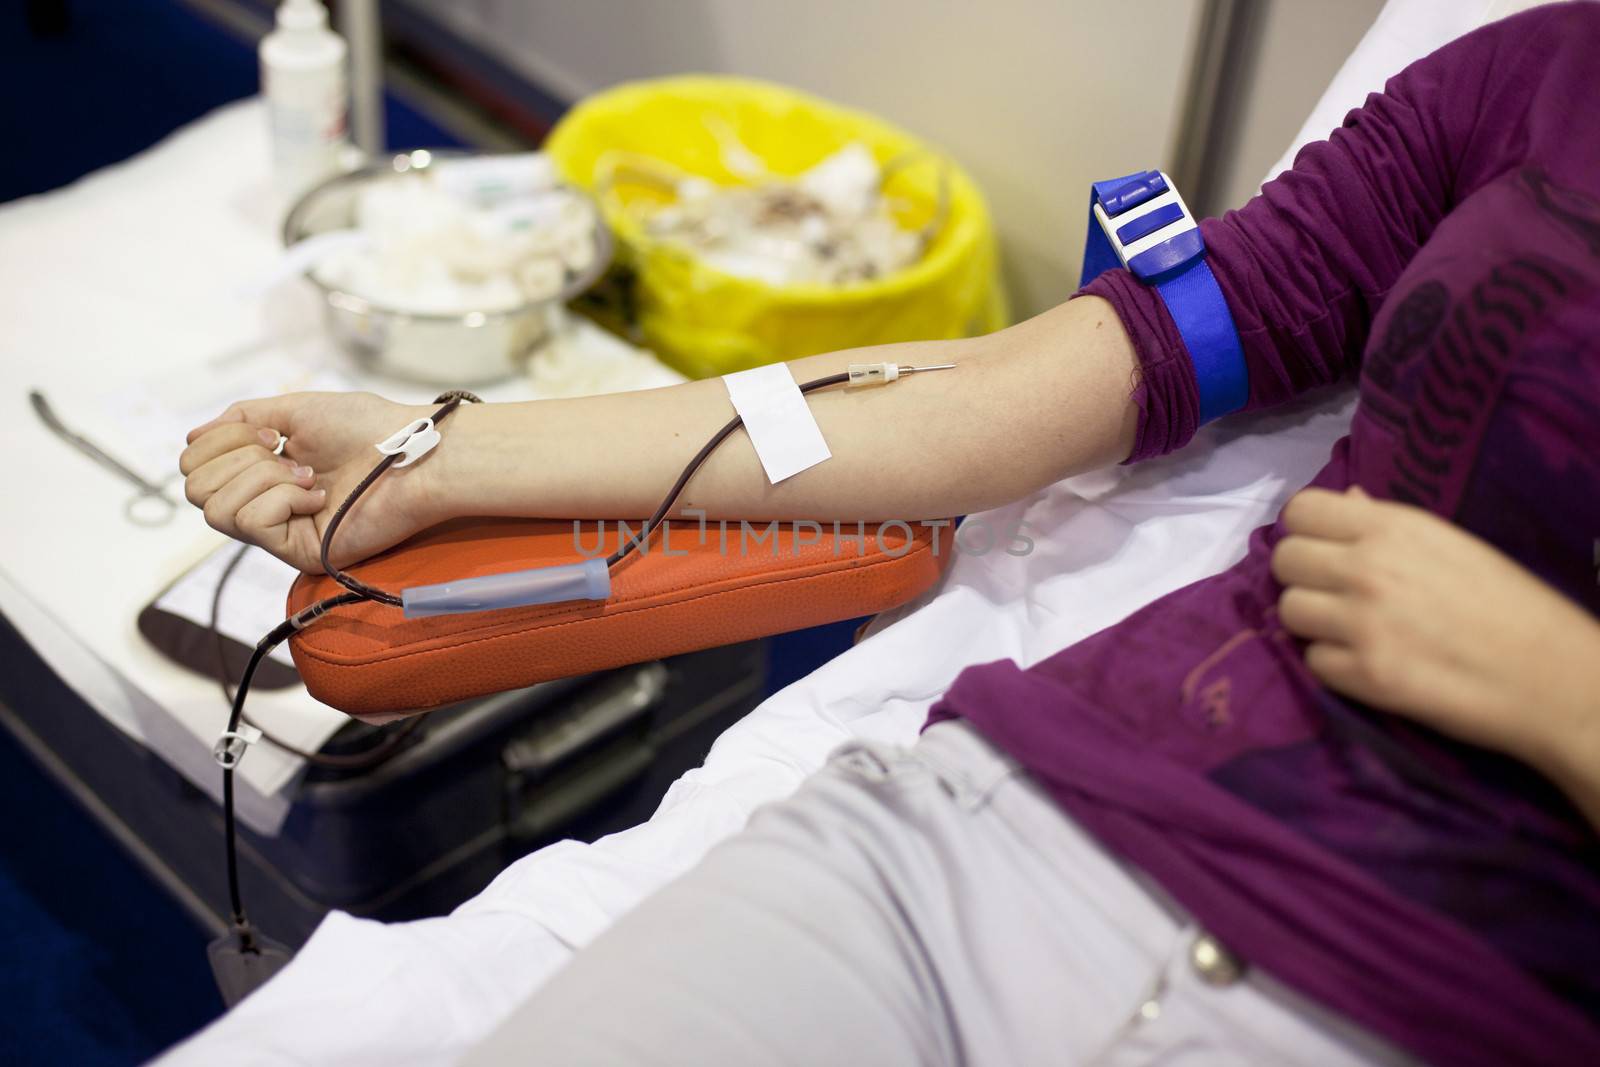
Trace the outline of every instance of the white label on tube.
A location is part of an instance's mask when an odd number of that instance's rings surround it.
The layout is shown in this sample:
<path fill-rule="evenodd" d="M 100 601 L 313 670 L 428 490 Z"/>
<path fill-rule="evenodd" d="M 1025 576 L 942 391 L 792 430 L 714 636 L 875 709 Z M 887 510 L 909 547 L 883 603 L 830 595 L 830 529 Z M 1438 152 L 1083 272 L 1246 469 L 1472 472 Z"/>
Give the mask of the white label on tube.
<path fill-rule="evenodd" d="M 829 458 L 831 454 L 807 403 L 786 364 L 776 363 L 723 376 L 734 409 L 744 418 L 744 426 L 770 482 L 775 484 Z"/>

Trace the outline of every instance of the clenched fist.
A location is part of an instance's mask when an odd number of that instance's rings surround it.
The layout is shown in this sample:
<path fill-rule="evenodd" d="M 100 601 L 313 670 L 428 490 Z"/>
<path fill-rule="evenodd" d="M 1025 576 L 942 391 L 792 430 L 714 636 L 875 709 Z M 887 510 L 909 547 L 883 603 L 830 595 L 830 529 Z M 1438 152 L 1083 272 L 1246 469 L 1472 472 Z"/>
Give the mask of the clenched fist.
<path fill-rule="evenodd" d="M 208 524 L 231 537 L 257 545 L 306 573 L 321 573 L 320 541 L 330 518 L 350 491 L 382 457 L 373 446 L 411 420 L 430 414 L 433 408 L 401 405 L 368 393 L 301 393 L 235 403 L 216 419 L 190 431 L 180 462 L 187 500 L 204 511 Z M 392 468 L 366 492 L 340 525 L 331 560 L 340 567 L 385 549 L 440 519 L 423 463 L 412 467 Z M 288 437 L 281 456 L 272 454 L 281 437 Z"/>

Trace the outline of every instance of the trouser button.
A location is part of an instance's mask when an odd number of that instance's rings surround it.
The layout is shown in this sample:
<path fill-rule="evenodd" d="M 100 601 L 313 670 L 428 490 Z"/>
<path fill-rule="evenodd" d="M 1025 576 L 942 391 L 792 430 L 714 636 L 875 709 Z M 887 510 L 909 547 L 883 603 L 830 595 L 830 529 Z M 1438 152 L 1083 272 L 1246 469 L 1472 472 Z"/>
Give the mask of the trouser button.
<path fill-rule="evenodd" d="M 1245 964 L 1210 935 L 1202 933 L 1192 944 L 1189 955 L 1193 968 L 1207 984 L 1218 986 L 1230 985 L 1239 980 L 1245 969 Z"/>

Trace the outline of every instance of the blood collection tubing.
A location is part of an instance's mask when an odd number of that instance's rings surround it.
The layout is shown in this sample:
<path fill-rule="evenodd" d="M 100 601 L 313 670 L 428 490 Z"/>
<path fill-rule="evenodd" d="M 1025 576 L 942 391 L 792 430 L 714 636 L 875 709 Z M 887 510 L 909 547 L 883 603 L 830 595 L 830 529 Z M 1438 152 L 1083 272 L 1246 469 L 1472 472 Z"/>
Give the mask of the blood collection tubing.
<path fill-rule="evenodd" d="M 250 743 L 262 736 L 260 729 L 243 724 L 243 708 L 256 668 L 278 644 L 338 607 L 367 600 L 405 609 L 407 593 L 423 615 L 489 610 L 571 599 L 605 599 L 609 594 L 609 571 L 648 541 L 696 471 L 745 419 L 736 413 L 691 459 L 636 538 L 624 538 L 620 547 L 603 561 L 593 560 L 402 590 L 399 595 L 370 586 L 330 563 L 334 535 L 356 501 L 391 467 L 413 462 L 421 453 L 406 453 L 399 433 L 384 444 L 385 455 L 340 504 L 323 532 L 319 554 L 324 571 L 347 591 L 311 604 L 280 623 L 257 642 L 234 691 L 227 727 L 212 752 L 223 769 L 223 819 L 231 921 L 242 953 L 260 952 L 256 937 L 246 918 L 238 878 L 233 771 Z M 845 370 L 798 385 L 801 394 L 840 384 L 864 387 L 884 385 L 917 372 L 954 369 L 956 364 L 914 366 L 885 363 L 851 363 Z M 413 434 L 430 434 L 421 451 L 439 442 L 436 427 L 465 402 L 479 402 L 475 395 L 461 390 L 444 393 L 434 401 L 441 405 L 430 417 L 407 426 Z"/>

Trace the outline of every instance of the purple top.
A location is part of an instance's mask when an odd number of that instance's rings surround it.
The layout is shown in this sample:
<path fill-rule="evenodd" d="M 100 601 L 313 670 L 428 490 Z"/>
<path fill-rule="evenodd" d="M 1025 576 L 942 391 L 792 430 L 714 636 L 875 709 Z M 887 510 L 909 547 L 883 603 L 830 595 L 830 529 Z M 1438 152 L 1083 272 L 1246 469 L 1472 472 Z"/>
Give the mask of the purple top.
<path fill-rule="evenodd" d="M 1276 524 L 1254 531 L 1246 558 L 1228 571 L 1186 587 L 1025 671 L 1009 660 L 964 670 L 932 717 L 964 717 L 1022 762 L 1068 812 L 1112 850 L 1143 868 L 1225 944 L 1281 980 L 1418 1055 L 1444 1063 L 1600 1062 L 1600 839 L 1561 795 L 1523 765 L 1330 693 L 1304 667 L 1301 645 L 1280 626 L 1268 557 L 1283 530 Z M 1594 553 L 1600 530 L 1600 103 L 1600 4 L 1539 8 L 1472 33 L 1407 68 L 1242 210 L 1202 224 L 1211 266 L 1234 313 L 1250 370 L 1250 408 L 1261 409 L 1343 376 L 1359 377 L 1360 402 L 1352 427 L 1313 484 L 1410 502 L 1451 518 L 1590 610 L 1600 612 Z M 1143 362 L 1136 460 L 1180 448 L 1196 431 L 1197 395 L 1192 366 L 1158 295 L 1115 270 L 1086 288 L 1114 303 Z"/>

